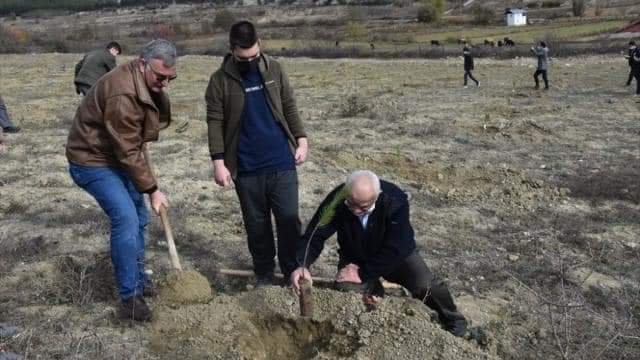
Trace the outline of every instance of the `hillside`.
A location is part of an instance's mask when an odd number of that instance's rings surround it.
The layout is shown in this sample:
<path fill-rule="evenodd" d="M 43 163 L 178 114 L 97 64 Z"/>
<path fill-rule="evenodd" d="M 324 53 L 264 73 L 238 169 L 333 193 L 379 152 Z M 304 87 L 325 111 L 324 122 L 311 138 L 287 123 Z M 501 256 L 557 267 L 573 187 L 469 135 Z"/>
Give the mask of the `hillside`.
<path fill-rule="evenodd" d="M 601 36 L 616 30 L 635 18 L 631 13 L 639 6 L 611 7 L 611 16 L 604 12 L 599 16 L 571 17 L 568 7 L 532 9 L 528 18 L 533 24 L 518 28 L 504 26 L 501 9 L 507 2 L 496 1 L 488 3 L 497 10 L 489 25 L 475 26 L 472 11 L 465 9 L 460 16 L 456 9 L 439 23 L 427 24 L 416 21 L 418 10 L 416 3 L 405 6 L 366 6 L 248 5 L 224 7 L 208 4 L 183 4 L 120 8 L 72 13 L 41 13 L 22 16 L 7 16 L 0 18 L 0 52 L 9 53 L 48 52 L 84 52 L 115 39 L 125 46 L 125 53 L 133 53 L 150 38 L 163 37 L 176 42 L 182 54 L 223 54 L 227 48 L 226 32 L 231 23 L 239 19 L 249 19 L 257 23 L 265 46 L 271 54 L 290 56 L 337 57 L 441 57 L 459 53 L 457 39 L 464 38 L 480 46 L 486 38 L 499 39 L 510 37 L 519 45 L 512 49 L 478 49 L 477 56 L 513 57 L 526 55 L 532 42 L 543 39 L 557 43 L 567 43 L 562 52 L 557 45 L 555 56 L 583 53 L 618 52 L 624 41 L 600 42 Z M 443 47 L 431 47 L 431 40 L 437 40 Z M 625 16 L 615 15 L 616 9 L 625 9 Z M 623 2 L 610 2 L 617 6 Z"/>

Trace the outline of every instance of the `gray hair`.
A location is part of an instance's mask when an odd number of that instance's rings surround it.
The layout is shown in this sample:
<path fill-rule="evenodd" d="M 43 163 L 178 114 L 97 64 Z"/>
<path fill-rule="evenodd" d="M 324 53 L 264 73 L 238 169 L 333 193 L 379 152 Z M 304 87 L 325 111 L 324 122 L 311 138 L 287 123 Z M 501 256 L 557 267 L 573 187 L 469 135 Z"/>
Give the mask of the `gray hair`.
<path fill-rule="evenodd" d="M 359 178 L 364 177 L 368 178 L 373 186 L 377 197 L 381 192 L 381 186 L 379 177 L 376 174 L 369 170 L 356 170 L 349 175 L 346 180 L 345 184 L 347 188 L 351 189 L 352 184 L 355 180 Z"/>
<path fill-rule="evenodd" d="M 153 59 L 162 60 L 164 65 L 168 67 L 175 66 L 177 53 L 175 46 L 167 40 L 163 39 L 155 39 L 145 45 L 141 52 L 140 57 L 144 59 L 146 63 Z"/>

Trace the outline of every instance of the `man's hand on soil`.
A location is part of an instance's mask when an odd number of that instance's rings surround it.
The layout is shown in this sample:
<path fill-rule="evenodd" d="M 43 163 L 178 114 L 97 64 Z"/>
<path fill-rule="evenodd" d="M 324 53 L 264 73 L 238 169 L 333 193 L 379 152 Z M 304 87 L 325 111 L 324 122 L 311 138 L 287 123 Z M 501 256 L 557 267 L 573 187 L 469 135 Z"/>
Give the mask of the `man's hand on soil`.
<path fill-rule="evenodd" d="M 294 289 L 299 295 L 300 291 L 300 287 L 299 282 L 302 278 L 308 281 L 312 284 L 312 278 L 310 273 L 308 269 L 304 267 L 298 267 L 291 275 L 291 282 Z"/>

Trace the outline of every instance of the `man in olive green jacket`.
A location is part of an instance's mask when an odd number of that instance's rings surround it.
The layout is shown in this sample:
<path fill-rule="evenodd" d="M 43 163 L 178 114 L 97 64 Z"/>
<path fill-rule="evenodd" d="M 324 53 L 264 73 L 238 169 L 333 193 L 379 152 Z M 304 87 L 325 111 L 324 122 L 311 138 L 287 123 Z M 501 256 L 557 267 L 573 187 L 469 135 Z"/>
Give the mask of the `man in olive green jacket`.
<path fill-rule="evenodd" d="M 162 206 L 168 207 L 166 196 L 160 191 L 144 149 L 147 143 L 158 139 L 159 131 L 170 124 L 170 100 L 163 90 L 176 76 L 176 50 L 173 44 L 159 38 L 146 45 L 137 59 L 119 66 L 98 80 L 83 99 L 78 108 L 67 141 L 66 151 L 70 174 L 74 182 L 94 198 L 110 219 L 111 233 L 110 240 L 111 256 L 122 302 L 121 311 L 124 316 L 138 320 L 150 320 L 152 314 L 142 297 L 148 294 L 144 265 L 144 230 L 149 218 L 143 194 L 148 194 L 152 208 L 157 214 Z"/>
<path fill-rule="evenodd" d="M 92 51 L 86 54 L 81 61 L 76 64 L 75 69 L 74 83 L 78 94 L 86 95 L 88 91 L 100 77 L 112 70 L 116 67 L 116 56 L 121 53 L 121 46 L 116 42 L 110 42 L 105 48 Z"/>
<path fill-rule="evenodd" d="M 280 268 L 286 278 L 297 266 L 295 252 L 300 236 L 301 227 L 298 215 L 298 183 L 296 167 L 305 161 L 308 148 L 307 139 L 298 112 L 294 95 L 287 77 L 280 64 L 260 51 L 260 44 L 254 25 L 247 21 L 242 21 L 232 26 L 230 32 L 230 52 L 224 59 L 221 66 L 211 77 L 205 94 L 210 155 L 213 162 L 215 180 L 218 185 L 226 187 L 234 183 L 241 207 L 255 274 L 259 285 L 273 284 L 276 251 L 271 221 L 272 211 L 275 218 L 278 237 L 277 251 Z"/>

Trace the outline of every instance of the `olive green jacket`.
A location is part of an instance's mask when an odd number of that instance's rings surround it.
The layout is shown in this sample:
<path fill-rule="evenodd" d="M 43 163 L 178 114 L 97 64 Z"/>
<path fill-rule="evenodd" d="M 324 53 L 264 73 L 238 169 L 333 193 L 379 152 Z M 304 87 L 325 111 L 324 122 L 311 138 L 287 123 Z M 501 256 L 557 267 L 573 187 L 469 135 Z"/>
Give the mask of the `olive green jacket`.
<path fill-rule="evenodd" d="M 220 68 L 211 75 L 205 95 L 207 114 L 209 148 L 212 159 L 224 159 L 225 165 L 229 170 L 234 178 L 237 174 L 237 149 L 245 96 L 242 78 L 230 53 L 223 60 Z M 295 97 L 287 76 L 278 62 L 262 53 L 259 68 L 263 79 L 269 105 L 274 117 L 282 126 L 288 139 L 291 151 L 295 153 L 298 138 L 307 137 L 299 116 Z"/>
<path fill-rule="evenodd" d="M 76 65 L 74 83 L 77 84 L 83 84 L 90 87 L 94 85 L 98 79 L 116 67 L 116 58 L 105 48 L 92 51 L 86 54 L 82 60 Z"/>

